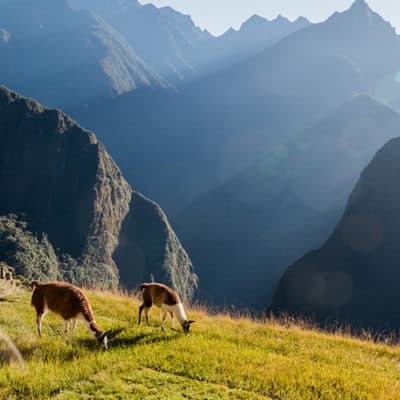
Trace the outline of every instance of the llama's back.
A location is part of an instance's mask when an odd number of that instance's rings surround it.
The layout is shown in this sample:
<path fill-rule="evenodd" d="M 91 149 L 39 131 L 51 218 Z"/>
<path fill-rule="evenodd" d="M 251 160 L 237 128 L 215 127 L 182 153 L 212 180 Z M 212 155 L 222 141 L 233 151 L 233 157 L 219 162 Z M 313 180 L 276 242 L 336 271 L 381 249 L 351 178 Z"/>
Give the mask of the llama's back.
<path fill-rule="evenodd" d="M 181 302 L 178 294 L 171 288 L 163 284 L 159 283 L 146 283 L 141 285 L 143 296 L 144 302 L 147 303 L 151 302 L 160 307 L 163 304 L 170 305 L 174 305 Z"/>
<path fill-rule="evenodd" d="M 39 285 L 35 288 L 32 297 L 32 303 L 36 308 L 41 307 L 46 307 L 53 312 L 59 315 L 66 320 L 75 318 L 80 314 L 88 321 L 93 321 L 93 312 L 89 302 L 83 292 L 78 288 L 70 284 L 63 282 L 47 282 Z"/>

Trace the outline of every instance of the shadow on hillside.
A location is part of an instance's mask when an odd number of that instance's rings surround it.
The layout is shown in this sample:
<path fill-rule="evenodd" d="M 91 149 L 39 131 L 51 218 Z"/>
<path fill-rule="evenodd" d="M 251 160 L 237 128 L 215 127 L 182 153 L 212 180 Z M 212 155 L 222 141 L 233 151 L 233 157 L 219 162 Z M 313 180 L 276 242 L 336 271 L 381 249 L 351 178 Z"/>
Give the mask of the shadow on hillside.
<path fill-rule="evenodd" d="M 142 333 L 134 336 L 128 337 L 119 337 L 114 339 L 110 341 L 110 347 L 120 347 L 133 346 L 139 344 L 152 344 L 160 342 L 167 342 L 176 339 L 182 335 L 176 333 L 169 335 L 156 335 L 152 332 L 148 333 Z"/>
<path fill-rule="evenodd" d="M 181 333 L 175 332 L 173 334 L 165 335 L 161 332 L 158 335 L 153 332 L 145 333 L 141 333 L 137 335 L 131 336 L 117 336 L 127 330 L 128 329 L 118 329 L 116 333 L 113 331 L 109 337 L 109 349 L 116 348 L 122 348 L 139 344 L 144 344 L 146 345 L 161 342 L 166 342 L 177 339 L 181 336 Z M 76 340 L 79 345 L 91 350 L 98 350 L 99 346 L 96 341 L 90 338 L 83 338 Z"/>

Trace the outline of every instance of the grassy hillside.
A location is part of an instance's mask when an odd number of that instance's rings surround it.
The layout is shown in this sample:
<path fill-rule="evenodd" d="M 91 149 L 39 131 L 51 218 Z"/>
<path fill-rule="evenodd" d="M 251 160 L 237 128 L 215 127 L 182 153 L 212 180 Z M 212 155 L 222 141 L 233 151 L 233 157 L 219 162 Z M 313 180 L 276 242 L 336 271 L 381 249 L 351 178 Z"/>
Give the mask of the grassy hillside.
<path fill-rule="evenodd" d="M 339 335 L 330 335 L 294 327 L 287 328 L 271 322 L 260 323 L 245 319 L 232 319 L 223 315 L 211 317 L 202 311 L 189 311 L 189 316 L 197 320 L 190 335 L 168 328 L 163 332 L 158 328 L 160 314 L 155 308 L 151 314 L 152 327 L 136 327 L 138 301 L 126 296 L 89 292 L 98 323 L 103 329 L 124 328 L 120 335 L 112 340 L 108 351 L 101 351 L 81 325 L 74 341 L 61 342 L 61 321 L 49 315 L 45 318 L 42 341 L 35 334 L 34 311 L 30 306 L 30 292 L 20 291 L 0 302 L 0 325 L 14 340 L 25 358 L 25 365 L 0 365 L 0 399 L 7 399 L 151 399 L 278 399 L 293 400 L 330 399 L 334 400 L 355 399 L 387 400 L 400 398 L 400 348 L 376 344 Z"/>

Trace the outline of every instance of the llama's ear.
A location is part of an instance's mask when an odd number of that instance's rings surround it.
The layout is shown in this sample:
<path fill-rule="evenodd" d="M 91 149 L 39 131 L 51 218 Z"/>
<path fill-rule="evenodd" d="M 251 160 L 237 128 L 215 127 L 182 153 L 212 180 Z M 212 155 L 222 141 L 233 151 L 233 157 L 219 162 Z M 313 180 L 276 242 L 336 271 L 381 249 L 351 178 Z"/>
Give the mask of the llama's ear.
<path fill-rule="evenodd" d="M 189 319 L 188 324 L 192 324 L 196 322 L 194 320 L 190 320 Z"/>

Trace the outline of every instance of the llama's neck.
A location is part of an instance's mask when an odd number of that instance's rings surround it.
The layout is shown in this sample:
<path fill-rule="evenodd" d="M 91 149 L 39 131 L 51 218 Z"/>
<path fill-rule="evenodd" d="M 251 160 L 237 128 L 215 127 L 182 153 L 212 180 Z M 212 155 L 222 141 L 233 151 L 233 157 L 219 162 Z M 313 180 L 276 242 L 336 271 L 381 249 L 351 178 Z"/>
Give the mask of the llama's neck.
<path fill-rule="evenodd" d="M 173 306 L 172 305 L 174 315 L 175 317 L 181 325 L 187 320 L 187 319 L 184 308 L 182 302 L 178 303 Z"/>
<path fill-rule="evenodd" d="M 87 328 L 90 333 L 96 338 L 102 334 L 102 332 L 97 325 L 97 323 L 93 320 L 89 321 L 85 320 L 83 321 Z"/>

